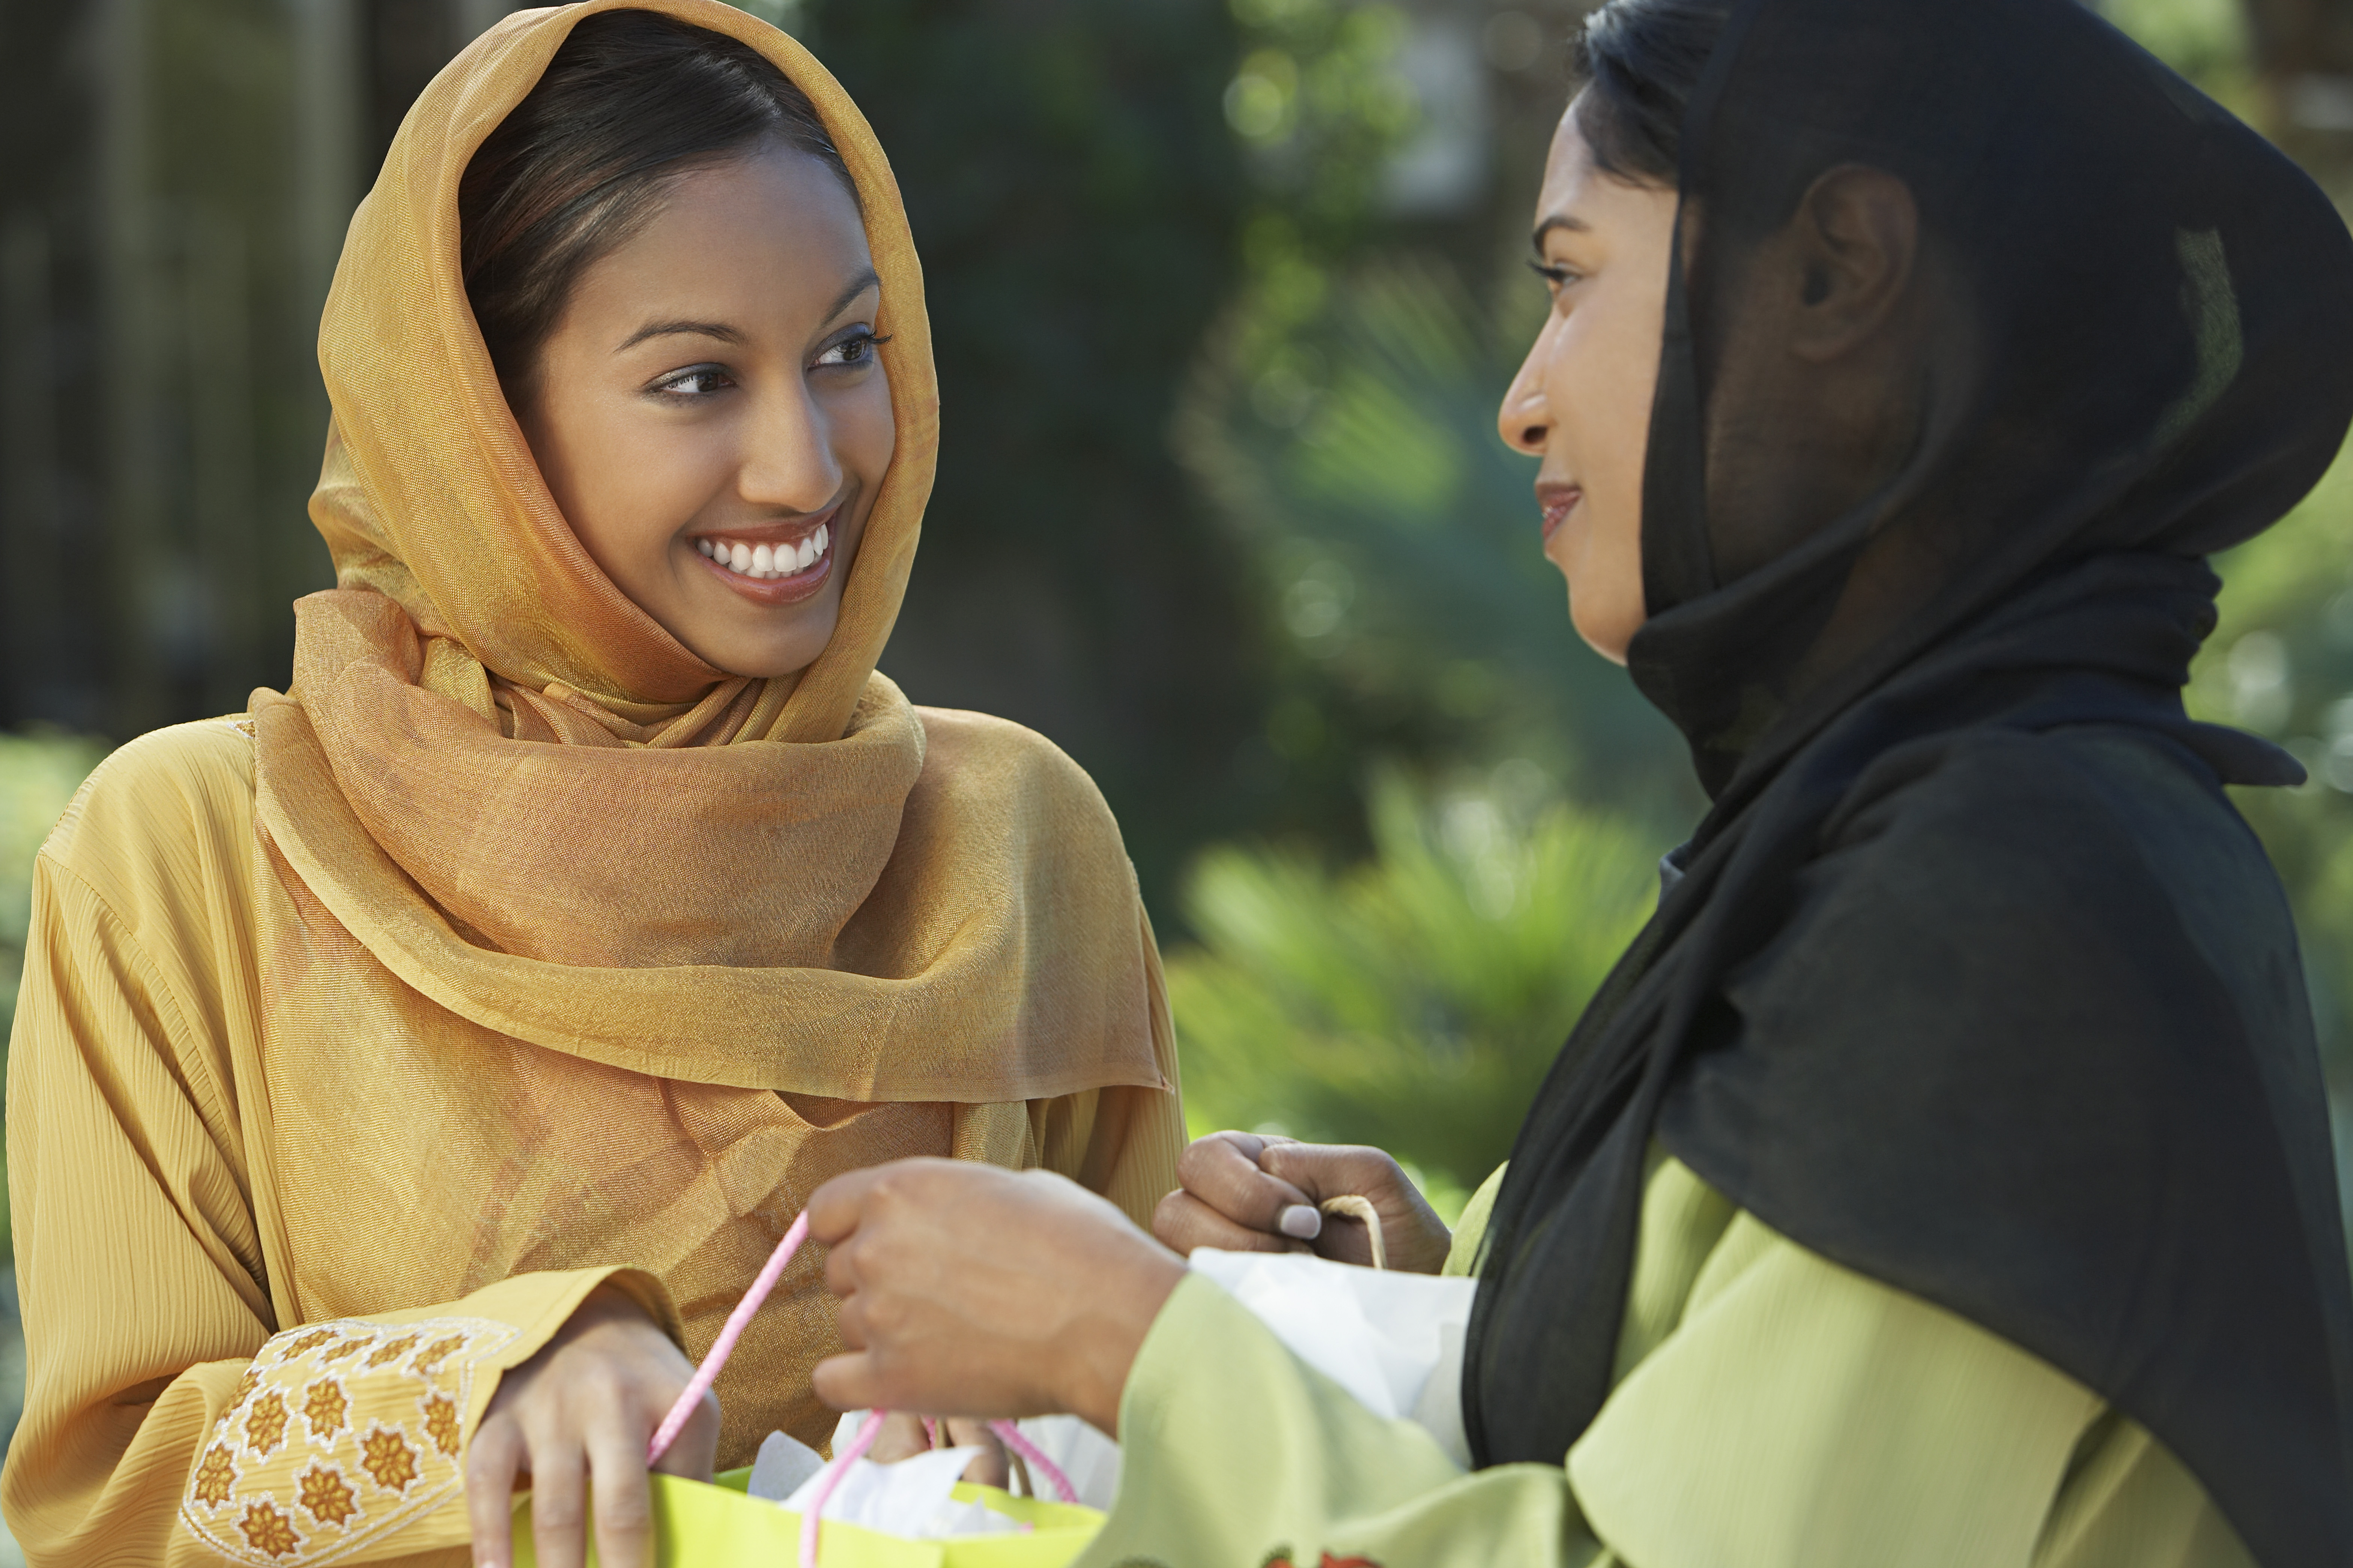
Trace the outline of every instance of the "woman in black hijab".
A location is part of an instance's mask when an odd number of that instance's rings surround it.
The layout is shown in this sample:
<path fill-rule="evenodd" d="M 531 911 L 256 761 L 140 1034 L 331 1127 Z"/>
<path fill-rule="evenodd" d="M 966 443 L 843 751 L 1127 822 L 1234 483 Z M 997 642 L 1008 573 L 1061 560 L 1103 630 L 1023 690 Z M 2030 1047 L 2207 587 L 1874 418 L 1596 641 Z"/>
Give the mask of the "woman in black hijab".
<path fill-rule="evenodd" d="M 838 1182 L 814 1206 L 852 1347 L 818 1374 L 828 1399 L 994 1415 L 1050 1406 L 1120 1426 L 1132 1479 L 1095 1553 L 1192 1561 L 1614 1561 L 1644 1567 L 2029 1563 L 2342 1568 L 2353 1560 L 2353 1305 L 2310 1019 L 2285 900 L 2222 786 L 2300 781 L 2284 752 L 2184 716 L 2179 689 L 2216 613 L 2207 555 L 2257 533 L 2301 498 L 2337 451 L 2353 408 L 2353 246 L 2328 201 L 2264 142 L 2073 0 L 1611 0 L 1587 25 L 1588 82 L 1556 142 L 1535 237 L 1556 307 L 1504 409 L 1506 438 L 1541 455 L 1546 552 L 1570 577 L 1573 619 L 1683 730 L 1714 807 L 1667 868 L 1660 909 L 1576 1029 L 1451 1259 L 1480 1278 L 1461 1391 L 1474 1472 L 1329 1394 L 1213 1288 L 1062 1189 L 997 1173 L 889 1166 Z M 1383 1156 L 1223 1135 L 1197 1144 L 1157 1228 L 1172 1246 L 1284 1247 L 1335 1192 L 1373 1196 L 1394 1262 L 1435 1267 L 1447 1240 Z"/>

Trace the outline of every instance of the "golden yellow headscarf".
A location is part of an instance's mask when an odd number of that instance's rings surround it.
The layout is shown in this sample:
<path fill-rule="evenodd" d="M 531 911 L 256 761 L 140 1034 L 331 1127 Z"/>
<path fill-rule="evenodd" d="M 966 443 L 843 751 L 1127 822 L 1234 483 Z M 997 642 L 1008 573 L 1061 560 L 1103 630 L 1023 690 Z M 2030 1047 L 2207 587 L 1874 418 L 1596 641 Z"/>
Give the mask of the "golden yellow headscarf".
<path fill-rule="evenodd" d="M 1135 886 L 1113 822 L 1085 776 L 1027 731 L 971 716 L 920 715 L 874 667 L 900 607 L 936 460 L 938 404 L 920 268 L 895 183 L 867 123 L 834 79 L 786 35 L 714 0 L 593 0 L 508 16 L 437 78 L 409 113 L 350 232 L 322 323 L 321 357 L 335 423 L 311 513 L 334 554 L 339 588 L 301 601 L 291 695 L 256 694 L 260 818 L 269 843 L 325 913 L 425 999 L 501 1034 L 613 1066 L 674 1078 L 856 1100 L 1015 1100 L 1113 1084 L 1157 1085 Z M 895 454 L 847 577 L 838 632 L 800 676 L 747 681 L 704 665 L 620 593 L 590 559 L 556 508 L 501 391 L 460 282 L 457 188 L 472 153 L 531 89 L 578 19 L 616 7 L 653 10 L 740 39 L 773 61 L 817 106 L 859 186 L 881 293 L 879 328 L 897 428 Z M 318 984 L 296 963 L 270 966 L 272 992 Z"/>

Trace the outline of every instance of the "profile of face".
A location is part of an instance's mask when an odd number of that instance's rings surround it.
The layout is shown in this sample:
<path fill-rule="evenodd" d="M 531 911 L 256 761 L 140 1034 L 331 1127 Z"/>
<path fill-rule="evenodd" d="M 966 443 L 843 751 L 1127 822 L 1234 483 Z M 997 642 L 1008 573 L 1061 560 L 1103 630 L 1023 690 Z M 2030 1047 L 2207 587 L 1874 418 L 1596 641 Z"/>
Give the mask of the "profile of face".
<path fill-rule="evenodd" d="M 516 417 L 554 498 L 590 556 L 623 593 L 693 654 L 729 674 L 766 678 L 807 668 L 832 637 L 849 569 L 894 448 L 895 426 L 875 328 L 881 289 L 857 205 L 837 174 L 815 157 L 773 142 L 677 176 L 650 222 L 586 268 L 529 374 Z"/>
<path fill-rule="evenodd" d="M 1506 444 L 1542 459 L 1535 484 L 1545 553 L 1567 579 L 1571 620 L 1583 639 L 1617 663 L 1646 616 L 1641 551 L 1642 485 L 1678 203 L 1676 192 L 1598 170 L 1572 103 L 1555 136 L 1536 210 L 1535 265 L 1550 290 L 1553 304 L 1542 330 L 1503 400 L 1498 426 Z"/>

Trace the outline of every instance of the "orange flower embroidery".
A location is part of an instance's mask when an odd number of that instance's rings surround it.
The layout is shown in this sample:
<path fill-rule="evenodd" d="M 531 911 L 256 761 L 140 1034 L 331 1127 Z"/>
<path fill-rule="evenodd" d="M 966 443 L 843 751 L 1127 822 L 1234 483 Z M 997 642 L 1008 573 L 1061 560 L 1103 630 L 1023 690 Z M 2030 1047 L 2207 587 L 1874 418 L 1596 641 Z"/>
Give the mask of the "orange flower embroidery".
<path fill-rule="evenodd" d="M 216 1444 L 203 1457 L 192 1483 L 191 1495 L 208 1507 L 217 1508 L 230 1497 L 238 1473 L 229 1450 L 225 1445 Z"/>
<path fill-rule="evenodd" d="M 442 1362 L 451 1354 L 464 1348 L 466 1340 L 464 1335 L 453 1335 L 436 1342 L 426 1348 L 414 1364 L 418 1373 L 430 1375 L 438 1372 Z"/>
<path fill-rule="evenodd" d="M 343 1340 L 326 1351 L 321 1357 L 322 1364 L 329 1364 L 345 1359 L 366 1347 L 370 1341 L 364 1337 L 356 1337 Z"/>
<path fill-rule="evenodd" d="M 262 1380 L 261 1373 L 256 1369 L 249 1368 L 240 1379 L 230 1398 L 229 1405 L 234 1406 L 242 1403 L 259 1386 Z"/>
<path fill-rule="evenodd" d="M 316 1330 L 290 1342 L 283 1349 L 283 1359 L 290 1360 L 306 1354 L 324 1345 L 333 1342 L 339 1336 L 333 1330 Z"/>
<path fill-rule="evenodd" d="M 389 1342 L 380 1347 L 367 1358 L 365 1364 L 370 1369 L 384 1366 L 396 1360 L 417 1346 L 422 1336 L 411 1334 Z"/>
<path fill-rule="evenodd" d="M 442 1454 L 454 1457 L 459 1450 L 460 1436 L 460 1420 L 455 1401 L 446 1395 L 435 1394 L 424 1401 L 426 1432 Z"/>
<path fill-rule="evenodd" d="M 360 1510 L 350 1487 L 338 1470 L 315 1462 L 299 1479 L 300 1505 L 322 1522 L 339 1526 L 357 1516 Z"/>
<path fill-rule="evenodd" d="M 290 1415 L 283 1395 L 275 1389 L 254 1402 L 244 1425 L 248 1443 L 259 1455 L 266 1456 L 272 1452 L 283 1440 Z"/>
<path fill-rule="evenodd" d="M 379 1487 L 400 1493 L 417 1478 L 417 1451 L 406 1441 L 401 1430 L 378 1426 L 363 1439 L 363 1466 Z"/>
<path fill-rule="evenodd" d="M 326 1438 L 343 1428 L 349 1401 L 342 1386 L 332 1378 L 323 1378 L 310 1386 L 302 1411 L 312 1436 L 321 1439 Z"/>
<path fill-rule="evenodd" d="M 238 1526 L 252 1549 L 272 1557 L 290 1555 L 299 1549 L 301 1539 L 294 1530 L 289 1517 L 269 1502 L 263 1500 L 248 1505 Z"/>

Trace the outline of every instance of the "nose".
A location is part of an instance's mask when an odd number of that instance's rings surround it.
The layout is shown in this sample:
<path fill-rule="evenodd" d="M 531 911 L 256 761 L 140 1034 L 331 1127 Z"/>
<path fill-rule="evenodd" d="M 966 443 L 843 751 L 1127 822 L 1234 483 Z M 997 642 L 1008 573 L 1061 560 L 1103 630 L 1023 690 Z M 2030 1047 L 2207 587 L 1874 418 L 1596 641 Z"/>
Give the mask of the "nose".
<path fill-rule="evenodd" d="M 834 448 L 832 421 L 801 377 L 793 377 L 759 389 L 753 416 L 744 422 L 737 485 L 742 499 L 754 505 L 792 512 L 814 512 L 828 505 L 841 491 L 844 468 Z"/>
<path fill-rule="evenodd" d="M 1553 421 L 1543 386 L 1543 371 L 1553 332 L 1549 320 L 1506 391 L 1498 416 L 1498 431 L 1504 443 L 1514 450 L 1531 456 L 1543 455 Z"/>

